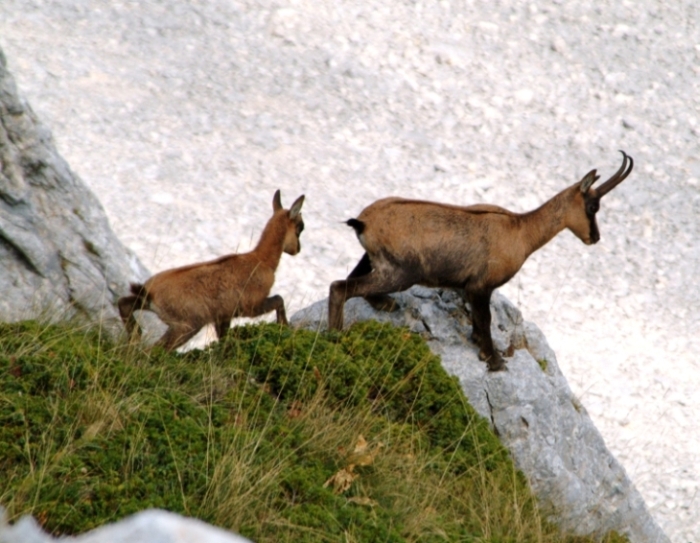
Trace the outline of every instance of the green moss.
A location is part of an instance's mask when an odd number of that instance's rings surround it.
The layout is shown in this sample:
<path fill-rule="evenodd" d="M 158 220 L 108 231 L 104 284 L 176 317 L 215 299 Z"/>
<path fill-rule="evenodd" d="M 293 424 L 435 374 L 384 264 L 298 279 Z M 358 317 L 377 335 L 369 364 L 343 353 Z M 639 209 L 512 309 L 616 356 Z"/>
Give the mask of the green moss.
<path fill-rule="evenodd" d="M 385 324 L 363 323 L 342 334 L 323 335 L 267 324 L 235 328 L 225 342 L 181 355 L 154 351 L 149 355 L 106 342 L 97 332 L 28 323 L 0 325 L 0 501 L 14 518 L 30 513 L 54 534 L 76 534 L 152 506 L 204 519 L 262 542 L 349 541 L 580 541 L 559 537 L 557 530 L 542 523 L 523 476 L 516 472 L 505 449 L 465 399 L 455 378 L 448 376 L 420 338 Z M 345 467 L 357 478 L 342 493 L 326 482 Z M 366 436 L 372 461 L 352 460 L 358 435 Z"/>
<path fill-rule="evenodd" d="M 548 367 L 548 363 L 546 359 L 538 359 L 537 361 L 543 372 L 546 372 Z"/>

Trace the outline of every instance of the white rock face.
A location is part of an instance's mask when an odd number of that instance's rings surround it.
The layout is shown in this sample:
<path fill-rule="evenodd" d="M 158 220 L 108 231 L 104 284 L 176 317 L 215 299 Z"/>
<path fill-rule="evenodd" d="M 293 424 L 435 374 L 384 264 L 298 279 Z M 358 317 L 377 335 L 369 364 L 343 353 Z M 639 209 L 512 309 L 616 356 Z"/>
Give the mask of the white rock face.
<path fill-rule="evenodd" d="M 32 517 L 24 517 L 11 527 L 2 519 L 0 519 L 0 543 L 51 543 L 58 541 L 65 543 L 250 543 L 249 540 L 237 535 L 195 519 L 183 517 L 173 513 L 161 510 L 147 510 L 115 523 L 101 527 L 79 536 L 55 539 L 44 533 Z"/>
<path fill-rule="evenodd" d="M 118 321 L 118 316 L 114 304 L 118 296 L 128 289 L 128 281 L 146 278 L 147 272 L 134 254 L 121 244 L 109 226 L 106 213 L 93 193 L 71 170 L 55 148 L 50 132 L 43 127 L 28 104 L 19 98 L 13 78 L 7 69 L 4 55 L 0 49 L 0 290 L 3 294 L 0 300 L 0 321 L 6 322 L 40 317 L 56 320 L 78 316 L 91 320 Z"/>
<path fill-rule="evenodd" d="M 609 451 L 585 409 L 572 393 L 544 336 L 534 324 L 524 322 L 519 310 L 503 296 L 495 293 L 492 299 L 492 334 L 496 347 L 503 352 L 513 350 L 513 356 L 507 359 L 507 372 L 487 372 L 485 363 L 479 361 L 477 348 L 469 339 L 471 332 L 466 305 L 454 291 L 414 287 L 407 292 L 392 295 L 400 303 L 396 311 L 390 313 L 376 312 L 364 299 L 357 298 L 347 301 L 345 308 L 345 327 L 359 321 L 373 319 L 405 327 L 426 337 L 432 351 L 439 355 L 446 370 L 458 378 L 470 402 L 480 414 L 490 420 L 495 431 L 512 455 L 518 468 L 524 472 L 549 519 L 570 534 L 600 536 L 613 530 L 628 536 L 633 543 L 660 543 L 669 541 L 649 513 L 644 501 L 623 468 Z M 322 300 L 295 314 L 290 321 L 294 326 L 318 329 L 327 328 L 327 300 Z"/>

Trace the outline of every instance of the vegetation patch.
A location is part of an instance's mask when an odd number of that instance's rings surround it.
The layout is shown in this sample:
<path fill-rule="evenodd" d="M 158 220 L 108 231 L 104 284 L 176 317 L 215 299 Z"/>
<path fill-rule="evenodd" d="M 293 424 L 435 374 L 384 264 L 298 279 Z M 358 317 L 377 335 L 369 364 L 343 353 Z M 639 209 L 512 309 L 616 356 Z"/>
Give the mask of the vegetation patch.
<path fill-rule="evenodd" d="M 508 454 L 486 424 L 467 403 L 455 379 L 448 376 L 420 338 L 389 325 L 362 323 L 343 333 L 322 334 L 270 324 L 250 325 L 233 329 L 226 340 L 202 351 L 174 354 L 111 344 L 96 331 L 25 323 L 0 326 L 0 501 L 12 520 L 29 513 L 53 534 L 77 534 L 152 506 L 199 518 L 260 542 L 463 542 L 588 541 L 564 536 L 541 519 L 522 475 L 514 469 Z"/>

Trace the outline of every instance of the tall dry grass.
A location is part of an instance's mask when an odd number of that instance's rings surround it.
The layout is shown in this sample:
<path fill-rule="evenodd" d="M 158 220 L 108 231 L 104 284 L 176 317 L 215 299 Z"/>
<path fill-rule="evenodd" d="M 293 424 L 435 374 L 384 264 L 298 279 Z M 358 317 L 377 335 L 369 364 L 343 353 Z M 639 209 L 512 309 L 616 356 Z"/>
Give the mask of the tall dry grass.
<path fill-rule="evenodd" d="M 447 375 L 420 339 L 390 326 L 367 322 L 341 334 L 324 335 L 263 324 L 235 328 L 225 343 L 182 354 L 167 354 L 109 341 L 94 330 L 29 323 L 0 326 L 0 502 L 14 519 L 24 514 L 33 514 L 46 529 L 56 534 L 78 533 L 149 507 L 160 507 L 201 519 L 242 534 L 258 542 L 349 542 L 394 541 L 563 542 L 586 541 L 561 534 L 542 518 L 525 481 L 483 419 L 468 405 L 455 380 Z"/>

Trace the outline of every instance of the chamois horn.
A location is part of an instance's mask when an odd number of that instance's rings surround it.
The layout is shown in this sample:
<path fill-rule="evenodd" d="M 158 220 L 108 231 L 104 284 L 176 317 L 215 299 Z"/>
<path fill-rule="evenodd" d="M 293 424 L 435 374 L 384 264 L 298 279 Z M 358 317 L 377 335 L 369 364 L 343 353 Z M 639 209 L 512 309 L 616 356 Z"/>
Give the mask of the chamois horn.
<path fill-rule="evenodd" d="M 620 150 L 623 156 L 623 162 L 621 166 L 615 174 L 596 189 L 596 194 L 599 198 L 603 196 L 618 185 L 620 183 L 629 175 L 633 168 L 633 159 L 627 155 L 624 151 Z"/>

